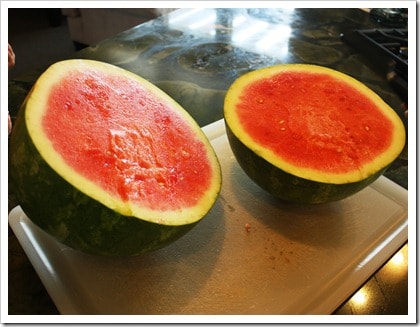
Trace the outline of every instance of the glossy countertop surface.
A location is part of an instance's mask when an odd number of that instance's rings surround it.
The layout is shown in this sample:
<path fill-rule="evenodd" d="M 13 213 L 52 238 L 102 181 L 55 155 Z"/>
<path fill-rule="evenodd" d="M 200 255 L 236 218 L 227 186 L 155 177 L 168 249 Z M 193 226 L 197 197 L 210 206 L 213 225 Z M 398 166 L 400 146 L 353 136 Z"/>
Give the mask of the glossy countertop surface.
<path fill-rule="evenodd" d="M 406 121 L 401 105 L 402 101 L 387 82 L 385 75 L 374 70 L 362 55 L 341 40 L 341 34 L 359 28 L 383 28 L 366 13 L 358 9 L 283 9 L 279 8 L 261 9 L 214 9 L 200 8 L 196 9 L 181 9 L 136 27 L 76 53 L 74 58 L 99 60 L 117 65 L 140 75 L 158 86 L 180 103 L 202 126 L 223 118 L 223 101 L 227 88 L 240 75 L 258 68 L 281 63 L 305 63 L 326 66 L 351 75 L 364 83 L 376 92 Z M 356 294 L 336 310 L 334 314 L 408 314 L 408 242 L 381 269 L 364 284 Z M 58 314 L 56 309 L 12 232 L 9 232 L 9 314 Z M 9 109 L 13 118 L 24 98 L 36 79 L 46 67 L 40 67 L 39 71 L 31 72 L 9 82 Z M 394 163 L 384 175 L 404 187 L 408 188 L 406 151 Z M 10 193 L 9 198 L 9 210 L 18 204 Z"/>

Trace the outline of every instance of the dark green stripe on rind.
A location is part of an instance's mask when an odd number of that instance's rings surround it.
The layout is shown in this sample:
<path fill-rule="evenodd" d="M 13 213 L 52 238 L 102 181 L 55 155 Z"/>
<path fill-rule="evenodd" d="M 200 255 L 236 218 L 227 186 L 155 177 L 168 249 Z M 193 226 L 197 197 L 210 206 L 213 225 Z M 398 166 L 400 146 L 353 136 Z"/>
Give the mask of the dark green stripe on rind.
<path fill-rule="evenodd" d="M 73 248 L 87 253 L 110 256 L 132 256 L 158 249 L 176 240 L 193 228 L 197 223 L 179 226 L 168 226 L 152 223 L 135 218 L 121 215 L 84 194 L 82 190 L 77 189 L 62 178 L 43 160 L 29 136 L 24 119 L 25 103 L 20 110 L 10 139 L 9 168 L 12 186 L 20 205 L 27 216 L 37 225 L 63 243 Z"/>
<path fill-rule="evenodd" d="M 332 184 L 313 181 L 298 177 L 288 173 L 273 165 L 244 145 L 232 131 L 226 121 L 226 130 L 230 146 L 237 161 L 246 174 L 259 186 L 274 196 L 285 201 L 305 204 L 317 204 L 335 201 L 343 199 L 361 190 L 370 184 L 378 178 L 385 172 L 386 168 L 379 171 L 373 175 L 367 178 L 357 182 L 340 184 Z"/>

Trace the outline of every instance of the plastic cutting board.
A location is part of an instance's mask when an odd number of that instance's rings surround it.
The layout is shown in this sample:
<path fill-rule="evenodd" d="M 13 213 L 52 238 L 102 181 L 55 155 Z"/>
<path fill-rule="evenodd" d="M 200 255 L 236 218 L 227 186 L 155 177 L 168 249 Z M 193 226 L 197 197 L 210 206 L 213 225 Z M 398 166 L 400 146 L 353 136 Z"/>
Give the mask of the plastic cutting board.
<path fill-rule="evenodd" d="M 383 176 L 370 186 L 351 197 L 334 203 L 311 206 L 289 204 L 277 201 L 253 183 L 243 172 L 233 156 L 225 134 L 224 121 L 220 120 L 203 128 L 210 139 L 220 159 L 223 176 L 223 184 L 220 196 L 210 213 L 190 232 L 169 246 L 149 254 L 131 258 L 105 258 L 80 253 L 57 242 L 32 223 L 18 206 L 9 215 L 10 225 L 61 314 L 219 314 L 329 314 L 353 293 L 407 240 L 407 191 Z"/>

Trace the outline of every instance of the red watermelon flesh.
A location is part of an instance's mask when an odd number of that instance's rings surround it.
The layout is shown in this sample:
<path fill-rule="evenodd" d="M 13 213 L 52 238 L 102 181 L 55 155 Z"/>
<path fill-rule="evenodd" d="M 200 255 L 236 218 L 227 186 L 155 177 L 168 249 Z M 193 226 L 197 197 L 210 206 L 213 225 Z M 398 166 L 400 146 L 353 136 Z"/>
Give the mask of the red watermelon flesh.
<path fill-rule="evenodd" d="M 243 128 L 253 137 L 254 141 L 271 150 L 284 160 L 294 165 L 334 173 L 343 173 L 356 170 L 372 160 L 390 147 L 393 136 L 390 132 L 394 129 L 391 122 L 371 99 L 360 95 L 360 91 L 348 84 L 325 74 L 321 75 L 308 72 L 290 73 L 285 72 L 281 74 L 249 84 L 244 92 L 248 96 L 241 98 L 237 112 Z M 255 128 L 260 120 L 264 128 Z"/>
<path fill-rule="evenodd" d="M 70 74 L 61 80 L 51 91 L 47 109 L 42 121 L 43 127 L 48 138 L 52 140 L 55 151 L 61 155 L 66 163 L 85 177 L 125 202 L 131 201 L 154 210 L 175 210 L 196 205 L 196 202 L 209 187 L 206 181 L 210 181 L 212 172 L 207 160 L 201 160 L 206 157 L 207 150 L 195 137 L 183 118 L 175 112 L 166 110 L 166 104 L 160 99 L 137 83 L 123 77 L 94 70 Z"/>

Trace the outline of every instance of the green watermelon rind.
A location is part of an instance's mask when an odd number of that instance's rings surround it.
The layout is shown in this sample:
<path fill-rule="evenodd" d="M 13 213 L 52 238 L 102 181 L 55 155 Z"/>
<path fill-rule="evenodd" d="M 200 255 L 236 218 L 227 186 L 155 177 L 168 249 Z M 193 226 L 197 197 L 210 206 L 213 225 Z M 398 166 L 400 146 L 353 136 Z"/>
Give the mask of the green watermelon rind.
<path fill-rule="evenodd" d="M 9 160 L 10 185 L 20 206 L 29 219 L 60 242 L 74 249 L 91 254 L 106 256 L 133 256 L 153 251 L 166 246 L 183 236 L 202 220 L 214 206 L 221 190 L 221 167 L 215 152 L 206 136 L 190 115 L 165 93 L 140 77 L 115 66 L 90 60 L 71 60 L 55 64 L 59 72 L 51 77 L 51 71 L 36 83 L 30 91 L 20 108 L 10 137 Z M 68 176 L 79 175 L 70 168 L 57 169 L 57 161 L 62 158 L 52 152 L 47 152 L 48 156 L 44 156 L 46 144 L 40 135 L 39 124 L 44 98 L 48 96 L 48 88 L 59 82 L 59 77 L 80 66 L 109 70 L 111 74 L 124 74 L 129 78 L 135 79 L 158 97 L 162 98 L 168 105 L 182 116 L 206 147 L 214 174 L 208 190 L 194 207 L 188 207 L 183 210 L 154 211 L 150 217 L 151 211 L 146 208 L 133 212 L 124 207 L 125 202 L 102 191 L 101 196 L 92 193 L 92 188 L 86 189 L 90 181 L 76 183 Z M 112 199 L 103 201 L 108 195 Z M 33 114 L 38 116 L 34 119 Z"/>
<path fill-rule="evenodd" d="M 178 226 L 167 226 L 149 222 L 133 217 L 123 216 L 112 210 L 86 195 L 59 176 L 42 158 L 29 137 L 24 120 L 24 115 L 20 113 L 14 126 L 13 137 L 11 143 L 10 163 L 13 168 L 10 172 L 13 188 L 24 212 L 35 224 L 62 243 L 81 251 L 92 254 L 107 256 L 132 256 L 156 250 L 165 246 L 179 238 L 193 228 L 199 222 Z M 84 213 L 76 216 L 70 213 Z M 23 190 L 32 190 L 29 193 Z"/>
<path fill-rule="evenodd" d="M 221 182 L 220 164 L 209 141 L 197 123 L 186 110 L 164 92 L 151 83 L 140 76 L 116 66 L 98 61 L 82 59 L 70 59 L 53 64 L 43 73 L 32 88 L 33 95 L 27 98 L 25 120 L 29 135 L 40 154 L 51 167 L 71 184 L 83 189 L 85 194 L 99 201 L 104 205 L 117 211 L 123 215 L 141 217 L 145 220 L 158 223 L 164 220 L 166 225 L 179 225 L 183 223 L 188 224 L 197 219 L 201 218 L 201 211 L 206 210 L 215 200 L 215 193 L 220 192 Z M 194 205 L 183 207 L 176 210 L 154 209 L 150 206 L 141 204 L 132 199 L 128 201 L 123 200 L 119 195 L 110 193 L 100 186 L 74 170 L 54 148 L 53 143 L 42 128 L 44 111 L 48 106 L 48 99 L 52 88 L 69 74 L 78 73 L 89 75 L 91 70 L 111 76 L 123 76 L 132 82 L 140 84 L 142 88 L 161 101 L 174 114 L 183 120 L 195 134 L 196 140 L 200 141 L 207 152 L 208 163 L 213 171 L 209 185 L 206 192 L 199 196 L 198 202 Z M 84 92 L 82 85 L 80 92 Z"/>
<path fill-rule="evenodd" d="M 304 204 L 310 204 L 323 203 L 341 200 L 360 191 L 372 183 L 381 176 L 398 156 L 402 150 L 406 141 L 406 134 L 404 126 L 397 114 L 379 96 L 366 86 L 350 76 L 329 68 L 314 65 L 300 64 L 281 64 L 274 66 L 262 68 L 248 73 L 238 78 L 230 87 L 225 97 L 224 112 L 226 131 L 231 149 L 238 163 L 245 173 L 258 185 L 276 197 L 286 201 Z M 356 88 L 363 95 L 370 98 L 392 122 L 395 128 L 392 142 L 386 151 L 375 158 L 360 169 L 346 173 L 338 174 L 302 167 L 288 162 L 257 142 L 247 133 L 235 112 L 237 103 L 241 103 L 241 98 L 247 87 L 255 81 L 265 79 L 280 73 L 289 71 L 304 72 L 312 72 L 326 74 L 335 77 Z"/>

